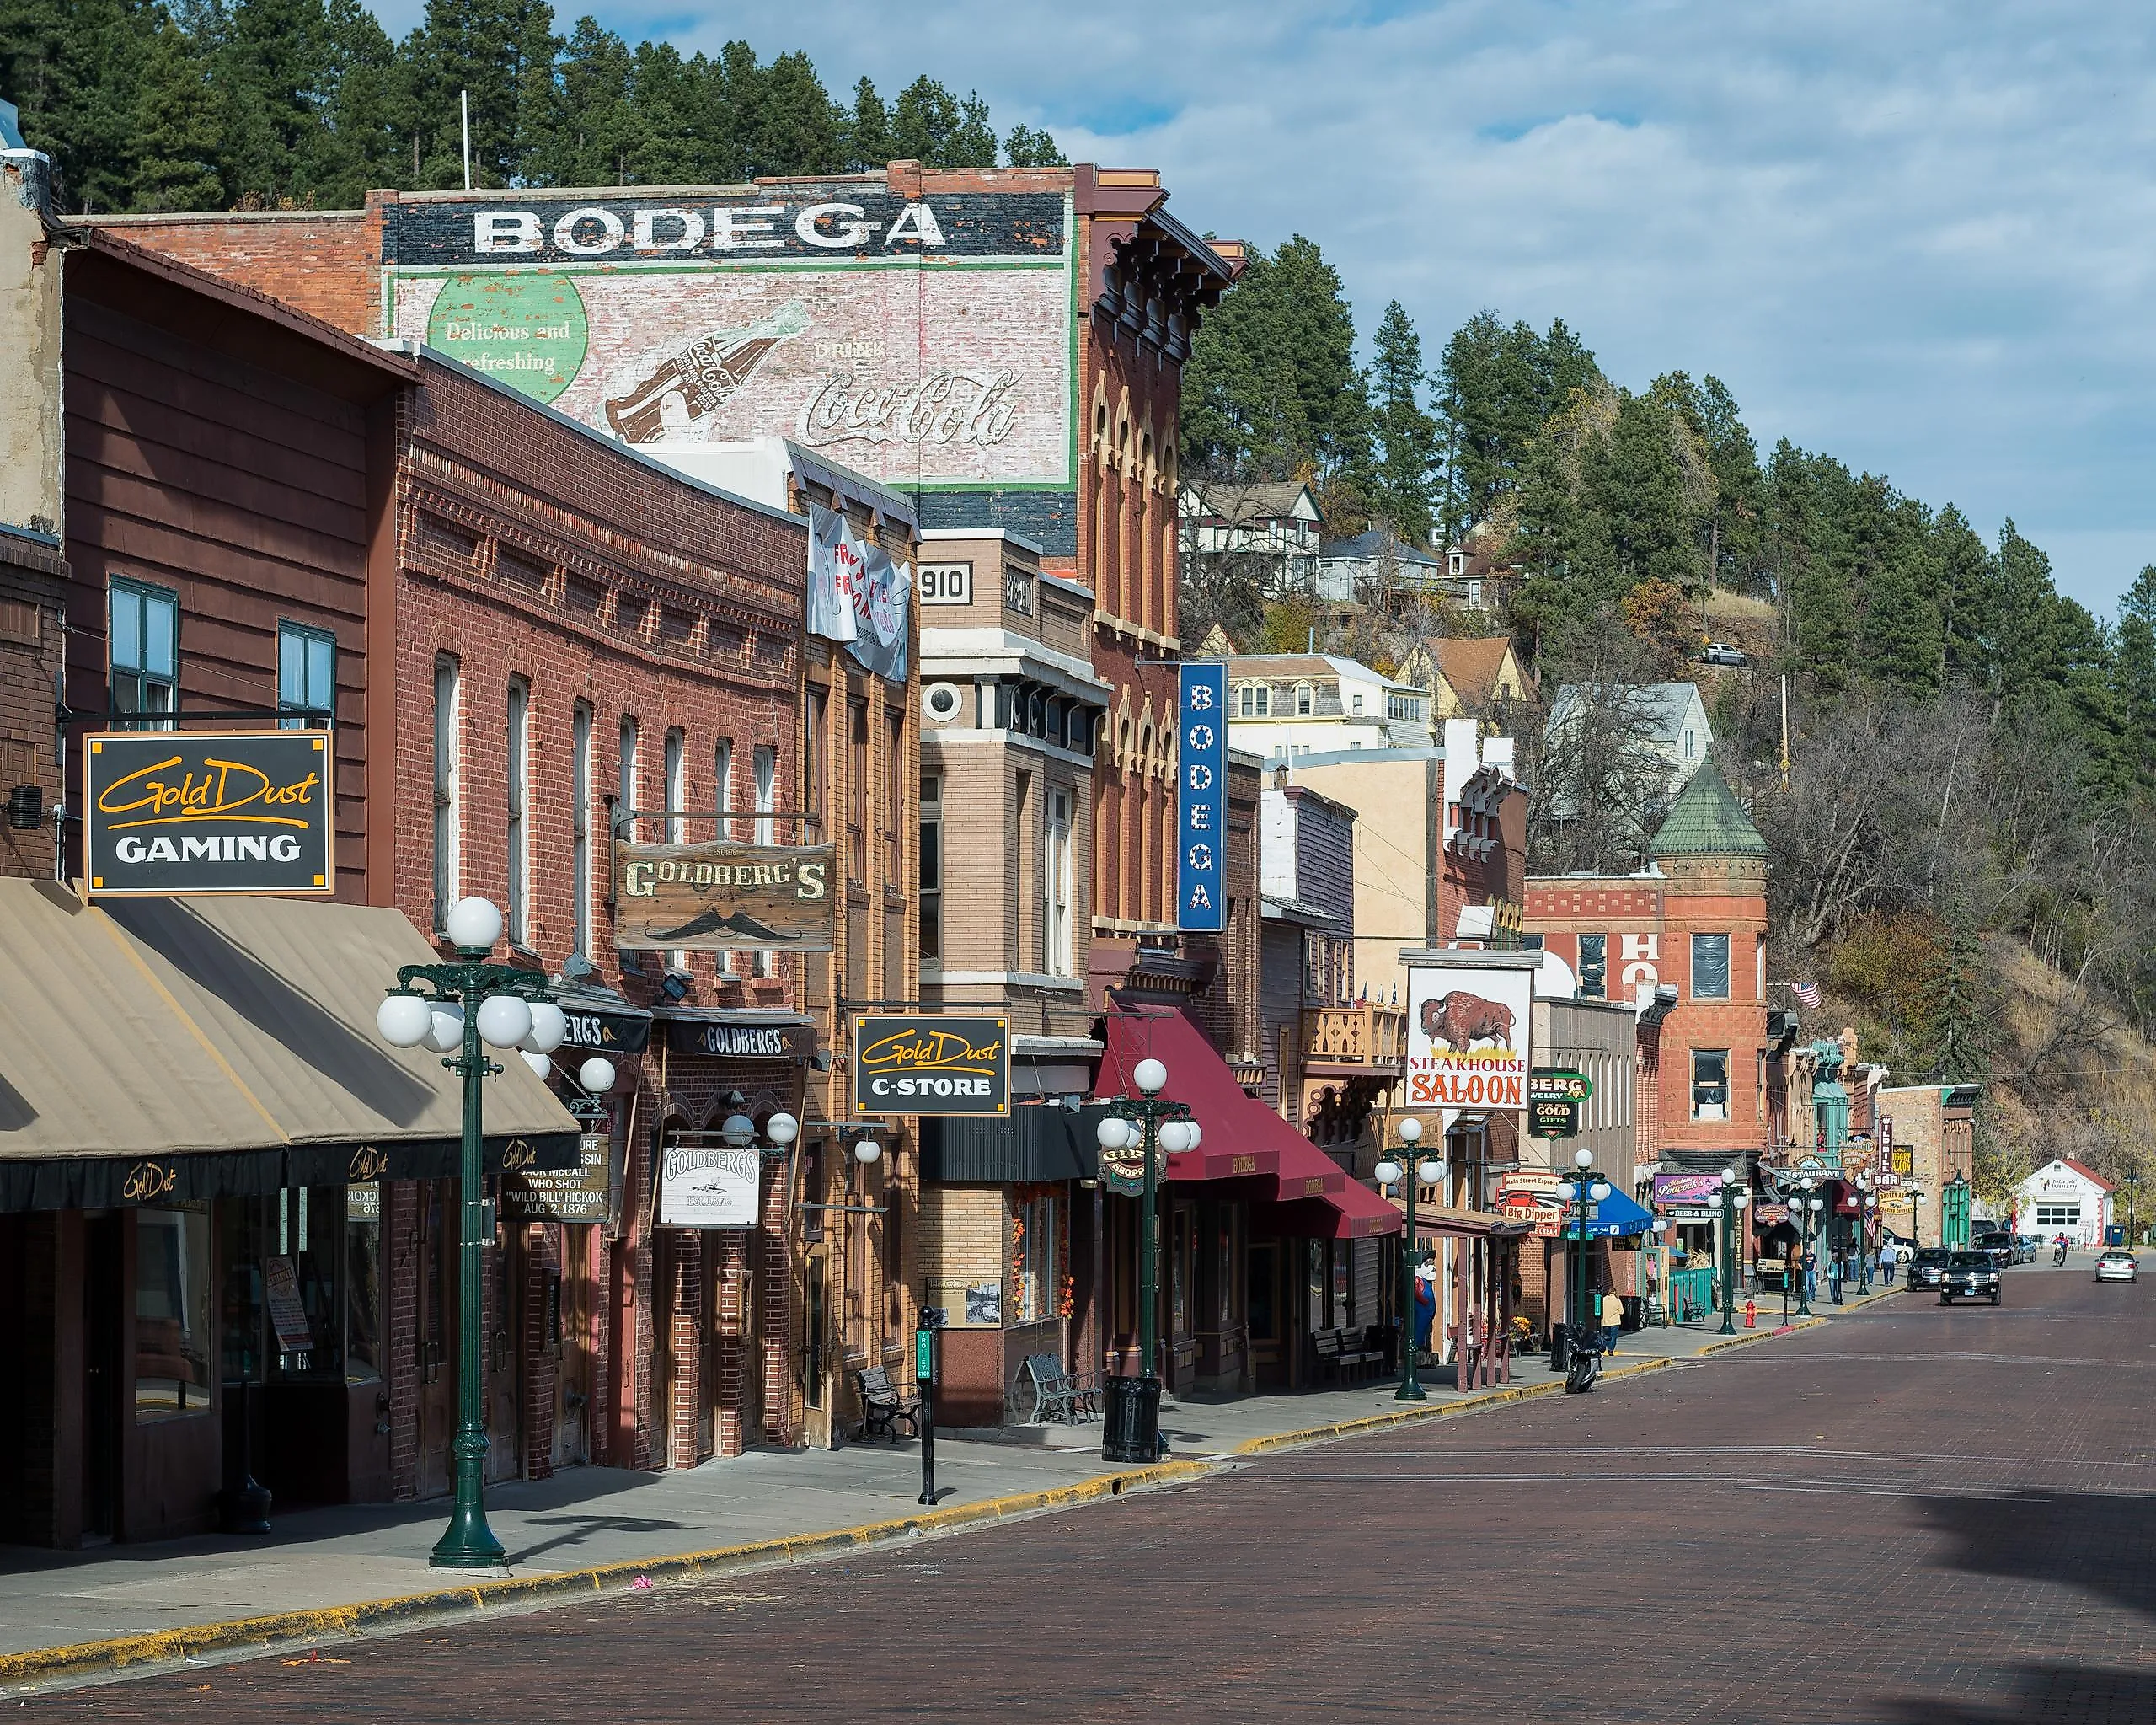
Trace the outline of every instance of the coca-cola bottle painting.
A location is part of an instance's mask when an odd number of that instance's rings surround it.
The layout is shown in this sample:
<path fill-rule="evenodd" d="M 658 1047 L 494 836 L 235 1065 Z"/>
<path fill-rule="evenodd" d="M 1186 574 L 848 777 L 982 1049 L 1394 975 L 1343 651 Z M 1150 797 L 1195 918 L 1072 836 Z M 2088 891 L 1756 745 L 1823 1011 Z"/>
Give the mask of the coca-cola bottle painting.
<path fill-rule="evenodd" d="M 711 332 L 672 351 L 661 351 L 648 375 L 622 394 L 604 402 L 607 421 L 616 435 L 633 445 L 657 442 L 666 432 L 661 407 L 668 395 L 678 395 L 691 421 L 714 414 L 779 342 L 806 332 L 809 316 L 800 302 L 790 302 L 746 329 Z"/>

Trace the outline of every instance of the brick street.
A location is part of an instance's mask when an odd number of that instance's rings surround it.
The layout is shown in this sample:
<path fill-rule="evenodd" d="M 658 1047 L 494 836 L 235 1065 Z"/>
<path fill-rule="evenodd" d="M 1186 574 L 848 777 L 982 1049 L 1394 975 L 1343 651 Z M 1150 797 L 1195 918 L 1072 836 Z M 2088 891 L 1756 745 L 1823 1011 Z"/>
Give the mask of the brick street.
<path fill-rule="evenodd" d="M 776 1570 L 455 1630 L 372 1640 L 29 1701 L 24 1719 L 163 1720 L 199 1705 L 217 1719 L 474 1721 L 781 1719 L 820 1716 L 973 1719 L 1035 1713 L 1083 1719 L 1396 1717 L 1506 1720 L 2121 1722 L 2156 1718 L 2156 1594 L 2148 1492 L 2156 1461 L 2145 1406 L 2156 1321 L 2142 1288 L 2094 1285 L 2079 1267 L 2012 1272 L 2004 1308 L 1940 1308 L 1928 1294 L 1579 1398 L 1549 1398 L 1455 1422 L 1302 1450 L 1188 1485 L 835 1564 Z"/>

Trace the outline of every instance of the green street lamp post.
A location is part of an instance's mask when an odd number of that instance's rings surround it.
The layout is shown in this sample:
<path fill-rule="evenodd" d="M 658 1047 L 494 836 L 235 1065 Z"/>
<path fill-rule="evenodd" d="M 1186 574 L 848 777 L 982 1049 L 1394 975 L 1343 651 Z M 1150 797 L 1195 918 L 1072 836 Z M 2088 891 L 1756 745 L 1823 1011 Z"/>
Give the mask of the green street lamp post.
<path fill-rule="evenodd" d="M 1422 1131 L 1421 1122 L 1410 1117 L 1400 1122 L 1398 1133 L 1404 1148 L 1401 1160 L 1388 1155 L 1378 1163 L 1373 1174 L 1382 1187 L 1405 1180 L 1405 1225 L 1399 1264 L 1402 1363 L 1400 1381 L 1394 1396 L 1396 1401 L 1420 1401 L 1427 1399 L 1417 1373 L 1415 1330 L 1415 1272 L 1417 1252 L 1416 1203 L 1419 1183 L 1436 1181 L 1443 1175 L 1441 1163 L 1426 1159 L 1410 1169 Z"/>
<path fill-rule="evenodd" d="M 1736 1335 L 1734 1319 L 1734 1288 L 1737 1272 L 1741 1262 L 1737 1229 L 1741 1220 L 1750 1203 L 1749 1192 L 1740 1189 L 1739 1180 L 1733 1165 L 1722 1170 L 1719 1198 L 1722 1211 L 1722 1325 L 1718 1334 Z"/>
<path fill-rule="evenodd" d="M 1816 1195 L 1817 1182 L 1815 1176 L 1808 1176 L 1802 1181 L 1799 1196 L 1791 1207 L 1800 1217 L 1801 1226 L 1801 1245 L 1798 1267 L 1799 1294 L 1798 1316 L 1811 1316 L 1809 1298 L 1811 1274 L 1812 1250 L 1824 1201 Z"/>
<path fill-rule="evenodd" d="M 2139 1245 L 2135 1203 L 2138 1181 L 2138 1172 L 2130 1171 L 2126 1176 L 2125 1183 L 2127 1193 L 2127 1240 L 2129 1249 Z"/>
<path fill-rule="evenodd" d="M 1868 1229 L 1875 1215 L 1878 1200 L 1872 1188 L 1872 1175 L 1867 1171 L 1859 1172 L 1855 1178 L 1858 1211 L 1854 1224 L 1859 1293 L 1869 1294 L 1871 1283 L 1875 1250 L 1870 1246 Z"/>
<path fill-rule="evenodd" d="M 1597 1205 L 1610 1196 L 1612 1188 L 1607 1179 L 1592 1172 L 1593 1151 L 1583 1146 L 1573 1154 L 1575 1175 L 1557 1185 L 1557 1195 L 1562 1204 L 1577 1204 L 1576 1215 L 1568 1230 L 1576 1248 L 1570 1253 L 1572 1267 L 1568 1277 L 1568 1332 L 1576 1350 L 1586 1331 L 1590 1299 L 1586 1285 L 1589 1243 L 1587 1229 L 1590 1203 Z"/>
<path fill-rule="evenodd" d="M 1118 1376 L 1107 1380 L 1108 1411 L 1104 1423 L 1104 1460 L 1150 1462 L 1166 1452 L 1158 1428 L 1162 1385 L 1158 1369 L 1158 1183 L 1164 1157 L 1196 1148 L 1202 1132 L 1186 1104 L 1160 1099 L 1169 1077 L 1164 1063 L 1149 1058 L 1137 1062 L 1131 1074 L 1140 1096 L 1111 1098 L 1109 1115 L 1101 1121 L 1095 1135 L 1104 1153 L 1142 1148 L 1143 1158 L 1140 1211 L 1138 1329 L 1141 1370 L 1137 1379 Z"/>
<path fill-rule="evenodd" d="M 484 1467 L 489 1444 L 484 1417 L 481 1336 L 482 1250 L 489 1242 L 484 1229 L 482 1080 L 499 1072 L 481 1046 L 521 1052 L 536 1070 L 547 1066 L 566 1036 L 566 1020 L 549 999 L 543 974 L 486 962 L 503 929 L 500 912 L 484 898 L 473 897 L 453 905 L 445 919 L 445 932 L 459 957 L 451 963 L 403 966 L 377 1012 L 377 1031 L 386 1042 L 403 1049 L 426 1045 L 446 1056 L 442 1064 L 460 1074 L 463 1085 L 460 1171 L 459 1428 L 455 1442 L 456 1499 L 450 1522 L 431 1552 L 431 1564 L 445 1568 L 500 1568 L 506 1562 L 504 1549 L 488 1526 L 484 1503 Z M 597 1058 L 586 1062 L 579 1077 L 587 1092 L 611 1090 L 616 1075 L 611 1062 Z"/>

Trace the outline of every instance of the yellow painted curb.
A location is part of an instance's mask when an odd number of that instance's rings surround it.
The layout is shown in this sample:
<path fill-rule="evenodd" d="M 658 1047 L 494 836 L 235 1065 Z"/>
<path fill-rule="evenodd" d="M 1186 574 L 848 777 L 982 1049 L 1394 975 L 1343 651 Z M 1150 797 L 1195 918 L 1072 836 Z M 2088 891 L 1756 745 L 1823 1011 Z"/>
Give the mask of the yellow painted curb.
<path fill-rule="evenodd" d="M 1246 1439 L 1222 1456 L 1169 1461 L 1026 1492 L 840 1529 L 529 1577 L 506 1578 L 341 1606 L 291 1611 L 0 1656 L 0 1691 L 182 1663 L 205 1657 L 359 1635 L 394 1626 L 625 1590 L 639 1578 L 650 1582 L 687 1580 L 762 1564 L 797 1561 L 1099 1499 L 1212 1473 L 1226 1457 L 1257 1455 L 1432 1419 L 1454 1417 L 1563 1390 L 1563 1379 L 1514 1385 L 1456 1401 L 1431 1404 Z M 1606 1370 L 1608 1381 L 1644 1374 L 1703 1354 L 1771 1339 L 1779 1329 L 1709 1342 L 1693 1355 L 1651 1358 Z M 1791 1331 L 1827 1321 L 1814 1316 L 1790 1325 Z"/>
<path fill-rule="evenodd" d="M 410 1595 L 202 1625 L 0 1656 L 0 1688 L 38 1685 L 186 1661 L 204 1656 L 361 1634 L 388 1626 L 626 1589 L 640 1577 L 650 1582 L 684 1580 L 764 1563 L 794 1561 L 1099 1499 L 1207 1473 L 1214 1463 L 1195 1460 L 1169 1461 L 1031 1492 L 841 1529 L 536 1576 L 497 1579 Z"/>

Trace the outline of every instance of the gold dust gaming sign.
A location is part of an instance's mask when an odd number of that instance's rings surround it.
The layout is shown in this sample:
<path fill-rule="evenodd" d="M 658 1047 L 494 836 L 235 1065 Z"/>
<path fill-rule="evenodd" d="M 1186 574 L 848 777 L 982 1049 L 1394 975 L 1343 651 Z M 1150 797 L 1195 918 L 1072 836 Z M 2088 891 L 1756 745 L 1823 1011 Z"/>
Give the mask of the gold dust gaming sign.
<path fill-rule="evenodd" d="M 325 732 L 281 730 L 254 732 L 128 732 L 94 735 L 85 738 L 86 873 L 91 894 L 109 897 L 232 893 L 327 894 L 333 891 L 331 758 Z"/>
<path fill-rule="evenodd" d="M 855 1020 L 853 1069 L 853 1106 L 857 1114 L 1004 1115 L 1009 1111 L 1008 1021 L 1004 1017 L 938 1015 L 881 1016 L 864 1015 Z"/>
<path fill-rule="evenodd" d="M 829 887 L 834 846 L 790 847 L 714 842 L 675 845 L 614 844 L 614 885 L 618 947 L 631 950 L 829 951 L 833 946 L 833 901 Z"/>

